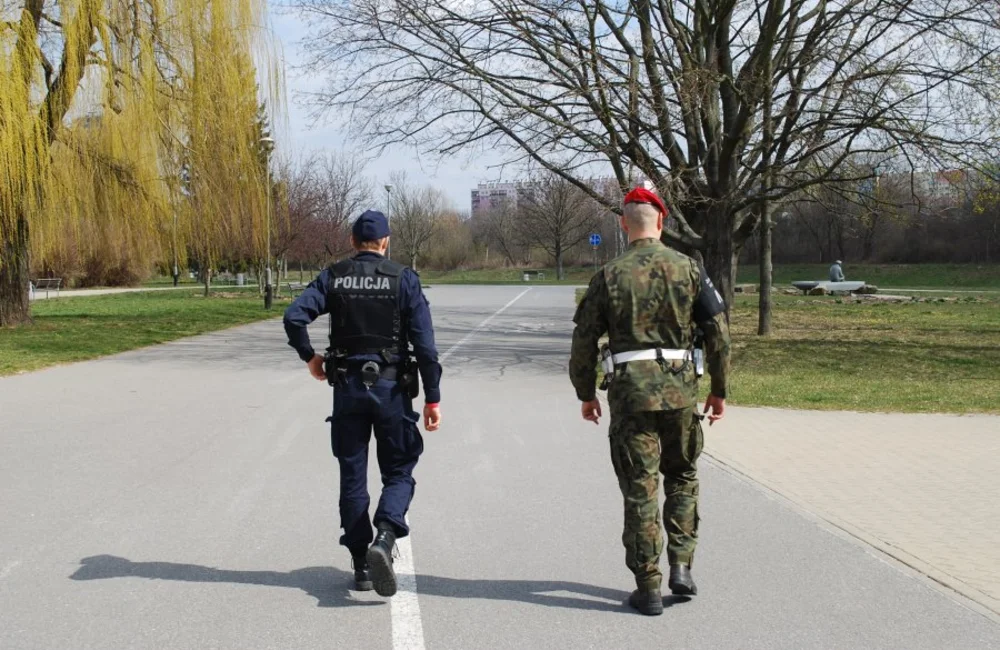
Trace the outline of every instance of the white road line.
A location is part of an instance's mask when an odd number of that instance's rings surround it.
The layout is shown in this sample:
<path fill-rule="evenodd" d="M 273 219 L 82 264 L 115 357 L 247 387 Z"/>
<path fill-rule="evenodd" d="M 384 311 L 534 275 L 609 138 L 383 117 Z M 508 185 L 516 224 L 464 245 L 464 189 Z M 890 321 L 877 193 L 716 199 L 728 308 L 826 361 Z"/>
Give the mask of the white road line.
<path fill-rule="evenodd" d="M 531 287 L 523 291 L 493 314 L 484 320 L 460 340 L 445 352 L 439 359 L 442 363 L 459 348 L 485 327 L 495 318 L 504 312 L 526 294 L 531 291 Z"/>
<path fill-rule="evenodd" d="M 398 591 L 391 599 L 392 643 L 393 650 L 424 650 L 424 639 L 417 590 L 412 548 L 409 537 L 397 540 L 398 558 L 393 562 L 397 579 Z"/>
<path fill-rule="evenodd" d="M 390 600 L 391 608 L 392 646 L 393 650 L 425 650 L 424 639 L 418 596 L 411 539 L 407 537 L 396 541 L 398 556 L 394 563 L 398 588 L 397 592 Z M 439 360 L 443 362 L 472 337 L 532 289 L 528 288 L 484 320 L 442 355 Z"/>

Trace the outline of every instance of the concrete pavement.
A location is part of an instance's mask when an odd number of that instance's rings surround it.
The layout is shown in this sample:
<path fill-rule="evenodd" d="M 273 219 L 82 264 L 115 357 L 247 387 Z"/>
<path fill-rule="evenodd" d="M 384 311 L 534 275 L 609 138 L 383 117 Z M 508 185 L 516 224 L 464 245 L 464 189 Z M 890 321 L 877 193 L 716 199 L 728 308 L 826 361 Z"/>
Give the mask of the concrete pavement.
<path fill-rule="evenodd" d="M 410 516 L 414 532 L 400 564 L 413 566 L 412 589 L 391 605 L 373 594 L 350 592 L 350 557 L 337 546 L 336 467 L 328 448 L 329 388 L 311 379 L 283 338 L 279 321 L 270 321 L 92 361 L 0 380 L 0 648 L 511 648 L 605 648 L 671 645 L 686 648 L 1000 648 L 1000 625 L 874 549 L 835 531 L 737 473 L 704 462 L 701 546 L 695 571 L 703 594 L 689 601 L 678 599 L 657 620 L 634 616 L 622 604 L 632 586 L 620 544 L 621 505 L 607 450 L 607 426 L 583 423 L 565 373 L 574 289 L 560 287 L 436 287 L 429 290 L 441 351 L 447 353 L 443 430 L 425 436 L 426 452 L 416 472 L 417 494 Z M 747 410 L 735 410 L 708 434 L 712 450 L 720 439 L 756 435 Z"/>
<path fill-rule="evenodd" d="M 996 497 L 997 478 L 1000 473 L 1000 417 L 915 414 L 831 413 L 769 409 L 733 409 L 733 420 L 740 422 L 736 432 L 721 430 L 707 439 L 706 450 L 721 462 L 763 484 L 810 511 L 981 604 L 996 614 L 1000 614 L 1000 501 Z"/>

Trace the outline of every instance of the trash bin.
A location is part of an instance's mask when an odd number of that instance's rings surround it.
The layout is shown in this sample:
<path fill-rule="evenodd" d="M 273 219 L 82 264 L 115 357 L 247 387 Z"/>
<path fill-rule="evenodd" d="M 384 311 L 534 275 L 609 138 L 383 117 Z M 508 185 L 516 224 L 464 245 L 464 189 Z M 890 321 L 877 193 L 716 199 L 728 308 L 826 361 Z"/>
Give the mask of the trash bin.
<path fill-rule="evenodd" d="M 530 281 L 530 273 L 526 272 L 524 273 L 523 274 L 523 281 L 526 282 Z"/>
<path fill-rule="evenodd" d="M 245 274 L 243 273 L 237 273 L 236 276 L 236 285 L 239 286 L 245 286 Z"/>

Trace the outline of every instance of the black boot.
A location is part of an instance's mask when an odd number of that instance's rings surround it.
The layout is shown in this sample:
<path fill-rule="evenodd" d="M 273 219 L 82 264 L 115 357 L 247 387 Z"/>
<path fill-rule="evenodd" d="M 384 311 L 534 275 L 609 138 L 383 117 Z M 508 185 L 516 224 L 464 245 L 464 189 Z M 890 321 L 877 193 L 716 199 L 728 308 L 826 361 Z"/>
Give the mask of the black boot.
<path fill-rule="evenodd" d="M 671 565 L 668 583 L 669 588 L 674 595 L 697 595 L 697 587 L 691 575 L 690 569 L 688 565 Z"/>
<path fill-rule="evenodd" d="M 662 614 L 664 610 L 660 588 L 654 589 L 636 589 L 630 596 L 628 601 L 629 605 L 643 614 L 649 616 L 657 616 Z"/>
<path fill-rule="evenodd" d="M 372 545 L 367 552 L 367 560 L 370 570 L 374 588 L 379 595 L 385 597 L 393 596 L 397 590 L 397 581 L 393 566 L 393 554 L 395 547 L 396 535 L 390 524 L 380 523 L 376 537 Z"/>
<path fill-rule="evenodd" d="M 370 568 L 368 562 L 366 552 L 358 554 L 352 554 L 352 566 L 354 571 L 355 589 L 359 591 L 369 591 L 373 589 L 373 585 Z"/>

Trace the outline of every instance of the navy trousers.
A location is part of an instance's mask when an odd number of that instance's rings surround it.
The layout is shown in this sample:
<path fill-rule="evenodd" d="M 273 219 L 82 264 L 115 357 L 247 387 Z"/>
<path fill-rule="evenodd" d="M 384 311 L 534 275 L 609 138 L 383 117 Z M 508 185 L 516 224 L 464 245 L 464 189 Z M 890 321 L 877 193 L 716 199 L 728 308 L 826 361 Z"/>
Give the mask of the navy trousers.
<path fill-rule="evenodd" d="M 349 374 L 346 386 L 335 386 L 333 415 L 330 419 L 332 451 L 340 466 L 340 488 L 339 509 L 343 534 L 339 541 L 356 555 L 363 553 L 373 540 L 373 526 L 385 522 L 391 524 L 398 538 L 410 533 L 405 517 L 414 493 L 415 483 L 412 473 L 423 450 L 423 440 L 417 425 L 419 415 L 413 411 L 410 398 L 395 381 L 380 380 L 367 390 L 358 376 Z M 367 483 L 368 456 L 372 432 L 376 440 L 377 457 L 383 488 L 373 520 L 369 518 L 370 500 Z"/>

